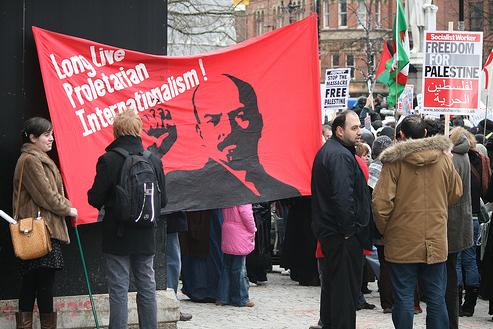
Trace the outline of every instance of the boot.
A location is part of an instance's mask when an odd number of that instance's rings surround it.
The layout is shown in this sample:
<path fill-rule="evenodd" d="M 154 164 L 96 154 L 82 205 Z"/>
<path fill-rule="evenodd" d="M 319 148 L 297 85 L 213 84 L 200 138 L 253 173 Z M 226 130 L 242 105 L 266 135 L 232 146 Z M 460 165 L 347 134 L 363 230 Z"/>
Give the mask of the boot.
<path fill-rule="evenodd" d="M 16 312 L 16 329 L 32 329 L 33 317 L 33 313 L 31 312 Z"/>
<path fill-rule="evenodd" d="M 57 313 L 55 312 L 51 312 L 53 313 L 40 313 L 40 317 L 41 329 L 56 329 L 57 327 Z"/>
<path fill-rule="evenodd" d="M 469 317 L 473 316 L 479 292 L 479 288 L 477 287 L 472 287 L 466 286 L 465 288 L 465 292 L 464 303 L 462 307 L 462 312 L 463 316 L 465 316 Z"/>

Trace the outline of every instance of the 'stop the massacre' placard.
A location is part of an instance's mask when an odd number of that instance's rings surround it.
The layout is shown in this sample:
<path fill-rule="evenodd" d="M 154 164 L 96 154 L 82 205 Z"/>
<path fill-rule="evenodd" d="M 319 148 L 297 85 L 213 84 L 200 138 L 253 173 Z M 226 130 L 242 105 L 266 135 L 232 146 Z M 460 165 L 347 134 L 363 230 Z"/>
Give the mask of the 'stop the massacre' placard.
<path fill-rule="evenodd" d="M 347 103 L 349 96 L 349 92 L 348 90 L 351 77 L 351 68 L 338 68 L 336 69 L 327 69 L 326 72 L 325 87 L 325 91 L 324 110 L 335 110 L 344 109 L 347 107 Z"/>

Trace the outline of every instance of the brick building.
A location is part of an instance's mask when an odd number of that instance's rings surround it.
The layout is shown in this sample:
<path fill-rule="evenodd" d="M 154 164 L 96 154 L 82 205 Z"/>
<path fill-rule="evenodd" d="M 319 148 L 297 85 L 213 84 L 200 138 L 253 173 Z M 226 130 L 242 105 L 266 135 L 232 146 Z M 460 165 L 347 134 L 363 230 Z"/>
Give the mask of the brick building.
<path fill-rule="evenodd" d="M 350 86 L 350 96 L 358 96 L 362 94 L 367 94 L 367 78 L 373 78 L 375 67 L 378 65 L 383 39 L 391 34 L 393 14 L 396 2 L 389 0 L 320 0 L 319 18 L 320 38 L 319 42 L 321 67 L 324 72 L 326 68 L 343 67 L 352 67 L 353 80 Z M 374 92 L 384 92 L 384 85 L 377 84 L 374 88 Z"/>
<path fill-rule="evenodd" d="M 391 35 L 393 21 L 396 8 L 396 0 L 302 0 L 296 1 L 266 0 L 249 0 L 245 10 L 237 15 L 236 28 L 238 42 L 278 28 L 305 17 L 314 12 L 319 13 L 319 40 L 321 75 L 322 80 L 326 68 L 345 67 L 352 67 L 353 78 L 350 88 L 350 94 L 354 97 L 367 94 L 367 78 L 373 76 L 375 70 L 379 63 L 383 40 Z M 464 0 L 464 21 L 465 30 L 478 31 L 484 31 L 484 60 L 493 46 L 493 0 Z M 459 8 L 459 0 L 433 0 L 434 4 L 438 6 L 437 19 L 437 30 L 447 30 L 449 21 L 454 21 L 454 28 L 458 30 Z M 386 87 L 377 83 L 373 92 L 386 92 Z M 405 6 L 407 0 L 401 0 Z"/>
<path fill-rule="evenodd" d="M 485 61 L 487 56 L 493 47 L 493 0 L 464 0 L 464 30 L 469 31 L 483 31 L 484 42 L 483 49 L 483 62 Z M 448 30 L 448 22 L 454 22 L 454 29 L 459 29 L 458 23 L 459 19 L 459 1 L 441 0 L 435 0 L 434 3 L 438 6 L 437 19 L 437 30 Z"/>
<path fill-rule="evenodd" d="M 319 41 L 321 72 L 321 79 L 323 79 L 326 68 L 345 67 L 352 67 L 353 80 L 350 87 L 351 96 L 357 96 L 367 93 L 367 80 L 369 67 L 371 75 L 374 69 L 375 59 L 378 65 L 379 54 L 384 36 L 391 32 L 391 24 L 389 17 L 393 16 L 392 0 L 342 0 L 308 0 L 292 1 L 270 0 L 250 0 L 244 13 L 238 15 L 237 26 L 237 35 L 240 41 L 270 31 L 306 17 L 314 12 L 319 13 Z M 375 92 L 384 92 L 384 86 L 377 86 Z"/>

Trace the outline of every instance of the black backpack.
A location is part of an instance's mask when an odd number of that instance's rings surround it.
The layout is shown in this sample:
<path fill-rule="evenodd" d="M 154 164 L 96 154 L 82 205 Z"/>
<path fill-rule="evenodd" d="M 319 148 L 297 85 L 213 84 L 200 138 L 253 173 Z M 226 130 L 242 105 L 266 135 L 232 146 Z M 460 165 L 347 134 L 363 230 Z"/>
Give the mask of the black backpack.
<path fill-rule="evenodd" d="M 155 168 L 150 160 L 151 152 L 147 151 L 137 154 L 131 154 L 127 151 L 121 148 L 116 148 L 111 150 L 123 156 L 125 158 L 121 171 L 120 178 L 115 190 L 115 197 L 113 205 L 118 220 L 129 225 L 143 227 L 151 227 L 156 225 L 156 221 L 159 217 L 161 208 L 161 192 Z"/>

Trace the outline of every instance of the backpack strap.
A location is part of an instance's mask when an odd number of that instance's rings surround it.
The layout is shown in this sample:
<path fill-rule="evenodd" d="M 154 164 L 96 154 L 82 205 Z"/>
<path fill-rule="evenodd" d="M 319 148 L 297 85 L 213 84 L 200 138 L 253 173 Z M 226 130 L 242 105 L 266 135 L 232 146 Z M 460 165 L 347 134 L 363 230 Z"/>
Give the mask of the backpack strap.
<path fill-rule="evenodd" d="M 158 172 L 154 164 L 151 160 L 151 156 L 153 155 L 151 151 L 147 150 L 145 150 L 142 154 L 146 160 L 148 160 L 151 165 L 153 169 L 155 174 L 156 174 L 156 177 L 159 177 Z"/>

